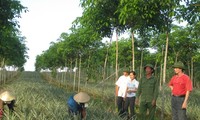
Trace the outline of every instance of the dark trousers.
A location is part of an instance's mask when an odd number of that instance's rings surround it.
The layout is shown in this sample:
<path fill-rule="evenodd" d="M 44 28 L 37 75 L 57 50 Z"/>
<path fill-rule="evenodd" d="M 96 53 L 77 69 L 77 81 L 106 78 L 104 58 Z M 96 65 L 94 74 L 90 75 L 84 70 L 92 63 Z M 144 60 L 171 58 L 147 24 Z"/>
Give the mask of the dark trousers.
<path fill-rule="evenodd" d="M 155 110 L 156 110 L 156 106 L 152 106 L 152 104 L 153 103 L 149 102 L 142 101 L 140 104 L 140 109 L 139 107 L 140 115 L 140 119 L 138 120 L 154 120 Z M 149 110 L 149 114 L 150 115 L 146 116 L 147 112 L 148 109 Z"/>
<path fill-rule="evenodd" d="M 186 111 L 186 109 L 182 109 L 182 105 L 184 101 L 185 97 L 178 97 L 172 96 L 171 102 L 172 112 L 172 120 L 187 120 Z"/>
<path fill-rule="evenodd" d="M 126 97 L 125 102 L 125 111 L 129 116 L 129 111 L 128 110 L 130 107 L 130 116 L 128 117 L 132 118 L 135 114 L 134 110 L 135 102 L 135 97 Z"/>
<path fill-rule="evenodd" d="M 119 97 L 118 95 L 117 100 L 118 112 L 119 116 L 123 116 L 124 112 L 124 98 L 123 97 Z"/>

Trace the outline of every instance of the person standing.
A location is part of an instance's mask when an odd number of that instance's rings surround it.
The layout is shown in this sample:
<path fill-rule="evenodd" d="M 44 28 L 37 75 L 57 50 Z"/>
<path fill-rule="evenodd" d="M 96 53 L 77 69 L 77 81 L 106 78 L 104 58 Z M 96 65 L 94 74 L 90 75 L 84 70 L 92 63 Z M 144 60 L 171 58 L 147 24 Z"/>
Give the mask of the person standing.
<path fill-rule="evenodd" d="M 115 85 L 116 83 L 116 89 L 115 93 L 117 97 L 117 102 L 118 112 L 119 116 L 123 117 L 124 113 L 124 102 L 126 91 L 127 86 L 127 82 L 130 78 L 129 76 L 129 72 L 125 70 L 124 72 L 123 70 L 123 75 L 119 77 L 120 78 L 116 81 Z"/>
<path fill-rule="evenodd" d="M 135 79 L 136 75 L 135 71 L 132 71 L 129 73 L 130 79 L 128 80 L 126 93 L 125 100 L 125 112 L 126 112 L 128 116 L 128 120 L 130 118 L 133 118 L 135 114 L 134 109 L 135 104 L 135 100 L 136 92 L 138 88 L 139 82 Z M 129 116 L 128 107 L 130 110 L 130 114 Z"/>
<path fill-rule="evenodd" d="M 141 78 L 136 95 L 136 105 L 138 105 L 139 103 L 139 98 L 140 96 L 140 106 L 139 110 L 140 114 L 140 120 L 154 120 L 154 118 L 156 107 L 156 101 L 158 96 L 159 90 L 159 81 L 153 76 L 154 70 L 153 65 L 149 64 L 147 64 L 144 68 L 145 72 L 145 76 Z M 147 112 L 148 109 L 149 110 L 149 114 L 150 115 L 146 116 Z"/>
<path fill-rule="evenodd" d="M 192 91 L 192 82 L 189 77 L 189 76 L 183 73 L 183 71 L 185 68 L 183 63 L 181 62 L 176 62 L 173 66 L 175 74 L 171 79 L 168 85 L 171 89 L 172 93 L 171 105 L 172 109 L 172 120 L 185 120 L 187 119 L 186 112 L 187 104 L 190 92 Z"/>

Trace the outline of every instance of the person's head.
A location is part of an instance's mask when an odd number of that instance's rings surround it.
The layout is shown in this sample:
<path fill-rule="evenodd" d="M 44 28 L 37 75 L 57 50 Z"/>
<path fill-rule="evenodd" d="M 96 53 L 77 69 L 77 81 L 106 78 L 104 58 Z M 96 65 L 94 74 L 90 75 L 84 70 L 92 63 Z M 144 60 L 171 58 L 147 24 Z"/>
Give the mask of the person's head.
<path fill-rule="evenodd" d="M 89 102 L 90 98 L 90 96 L 85 92 L 80 92 L 75 95 L 73 96 L 75 97 L 73 97 L 76 102 L 79 103 L 85 103 Z"/>
<path fill-rule="evenodd" d="M 3 105 L 7 105 L 9 109 L 10 112 L 13 112 L 14 111 L 15 101 L 15 97 L 11 91 L 3 90 L 0 92 L 0 109 L 4 108 L 3 107 Z"/>
<path fill-rule="evenodd" d="M 4 91 L 1 91 L 0 95 L 0 99 L 5 103 L 9 103 L 14 100 L 15 100 L 15 96 L 14 95 L 11 91 L 6 90 L 2 90 Z"/>
<path fill-rule="evenodd" d="M 148 74 L 153 74 L 154 72 L 154 68 L 152 64 L 147 64 L 144 68 L 144 69 L 147 75 Z"/>
<path fill-rule="evenodd" d="M 180 62 L 176 62 L 173 66 L 175 74 L 177 74 L 182 73 L 185 68 L 183 63 L 179 61 Z"/>
<path fill-rule="evenodd" d="M 129 71 L 125 70 L 124 69 L 123 74 L 124 76 L 128 76 L 129 75 Z"/>
<path fill-rule="evenodd" d="M 129 76 L 131 79 L 131 80 L 135 79 L 136 76 L 136 72 L 134 71 L 130 71 Z"/>

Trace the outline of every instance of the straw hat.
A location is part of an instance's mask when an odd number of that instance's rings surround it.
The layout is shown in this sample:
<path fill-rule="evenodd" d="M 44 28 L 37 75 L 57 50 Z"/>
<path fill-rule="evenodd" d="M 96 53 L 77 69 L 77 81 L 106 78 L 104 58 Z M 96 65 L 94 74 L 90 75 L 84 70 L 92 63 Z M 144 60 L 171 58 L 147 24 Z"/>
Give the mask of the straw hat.
<path fill-rule="evenodd" d="M 87 93 L 83 92 L 80 92 L 74 96 L 74 100 L 79 103 L 87 103 L 90 99 L 90 97 Z"/>
<path fill-rule="evenodd" d="M 12 93 L 8 91 L 3 91 L 5 92 L 0 93 L 0 99 L 5 102 L 7 102 L 11 101 L 15 99 L 15 97 Z"/>

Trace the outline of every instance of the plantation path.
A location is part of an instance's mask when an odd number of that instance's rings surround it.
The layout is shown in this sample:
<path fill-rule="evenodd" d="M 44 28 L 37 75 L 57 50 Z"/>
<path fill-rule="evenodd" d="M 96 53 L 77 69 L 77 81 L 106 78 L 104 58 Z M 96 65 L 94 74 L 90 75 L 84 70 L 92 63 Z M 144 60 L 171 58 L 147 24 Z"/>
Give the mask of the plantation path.
<path fill-rule="evenodd" d="M 15 115 L 8 115 L 7 111 L 4 118 L 6 119 L 10 118 L 8 119 L 19 120 L 64 120 L 68 118 L 67 116 L 66 107 L 67 109 L 66 103 L 67 97 L 72 93 L 67 93 L 64 90 L 49 84 L 45 81 L 41 79 L 39 73 L 33 72 L 23 72 L 19 78 L 8 84 L 3 87 L 5 88 L 14 91 L 17 98 L 16 102 L 16 106 L 15 108 L 16 110 Z"/>

